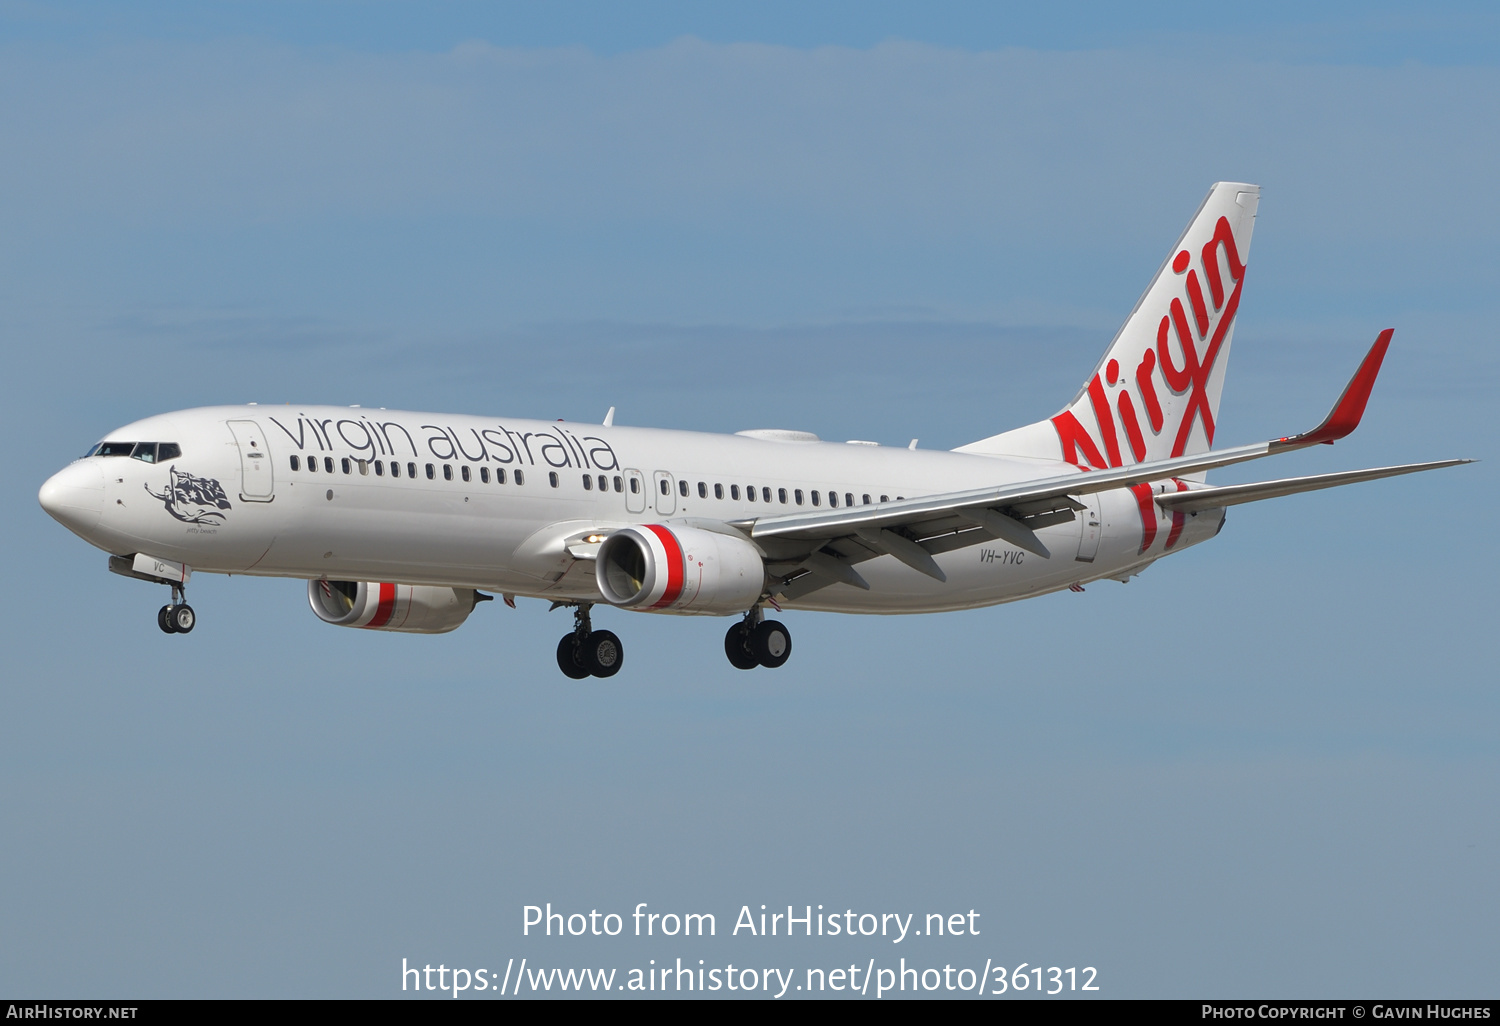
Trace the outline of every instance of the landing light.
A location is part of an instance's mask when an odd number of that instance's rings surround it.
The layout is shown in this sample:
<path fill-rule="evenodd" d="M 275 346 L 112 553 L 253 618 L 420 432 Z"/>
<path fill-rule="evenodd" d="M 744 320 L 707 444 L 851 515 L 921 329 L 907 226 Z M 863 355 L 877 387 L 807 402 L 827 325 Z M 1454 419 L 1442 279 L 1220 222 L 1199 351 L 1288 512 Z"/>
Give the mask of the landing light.
<path fill-rule="evenodd" d="M 585 542 L 589 544 L 600 544 L 608 536 L 600 534 L 591 534 L 585 538 Z"/>

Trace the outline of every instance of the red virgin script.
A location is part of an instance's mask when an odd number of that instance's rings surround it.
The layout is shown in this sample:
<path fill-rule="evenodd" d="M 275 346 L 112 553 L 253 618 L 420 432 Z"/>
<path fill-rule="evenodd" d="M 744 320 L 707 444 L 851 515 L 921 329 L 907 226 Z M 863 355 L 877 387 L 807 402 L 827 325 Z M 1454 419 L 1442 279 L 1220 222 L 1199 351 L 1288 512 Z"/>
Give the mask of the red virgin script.
<path fill-rule="evenodd" d="M 1183 294 L 1171 299 L 1169 310 L 1160 320 L 1155 347 L 1146 347 L 1132 377 L 1153 438 L 1168 430 L 1175 430 L 1170 456 L 1182 456 L 1195 422 L 1201 418 L 1206 439 L 1211 447 L 1216 427 L 1207 391 L 1209 379 L 1237 311 L 1245 274 L 1229 222 L 1222 216 L 1200 254 L 1202 277 L 1196 268 L 1190 270 L 1191 254 L 1186 248 L 1175 256 L 1170 269 L 1182 278 Z M 1135 462 L 1145 461 L 1148 446 L 1128 381 L 1123 380 L 1118 360 L 1111 358 L 1107 363 L 1102 378 L 1096 372 L 1086 389 L 1099 430 L 1098 440 L 1088 432 L 1070 409 L 1051 418 L 1061 443 L 1063 459 L 1086 469 L 1122 466 L 1120 438 L 1122 432 Z M 1143 524 L 1142 553 L 1156 540 L 1158 516 L 1148 484 L 1134 486 Z M 1188 397 L 1174 423 L 1166 422 L 1157 390 L 1157 378 L 1174 395 Z M 1174 514 L 1166 546 L 1169 550 L 1182 534 L 1181 514 Z M 1219 264 L 1221 251 L 1233 286 L 1227 295 Z M 1112 407 L 1108 398 L 1111 388 L 1116 398 Z M 1208 283 L 1208 297 L 1204 297 L 1203 281 Z"/>

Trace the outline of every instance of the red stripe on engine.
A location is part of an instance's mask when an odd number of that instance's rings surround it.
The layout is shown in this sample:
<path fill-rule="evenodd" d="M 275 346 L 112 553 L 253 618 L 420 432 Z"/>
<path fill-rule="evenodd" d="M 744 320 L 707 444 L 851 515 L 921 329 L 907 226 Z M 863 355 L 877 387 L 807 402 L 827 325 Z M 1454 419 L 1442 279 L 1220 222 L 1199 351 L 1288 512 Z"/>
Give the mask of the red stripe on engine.
<path fill-rule="evenodd" d="M 669 606 L 679 598 L 684 584 L 685 568 L 682 550 L 674 535 L 667 529 L 659 525 L 646 525 L 658 538 L 666 549 L 667 567 L 667 586 L 662 598 L 650 607 L 654 609 Z"/>
<path fill-rule="evenodd" d="M 389 583 L 380 583 L 379 601 L 376 614 L 366 626 L 368 628 L 379 628 L 385 626 L 390 619 L 394 610 L 396 591 L 396 585 Z"/>

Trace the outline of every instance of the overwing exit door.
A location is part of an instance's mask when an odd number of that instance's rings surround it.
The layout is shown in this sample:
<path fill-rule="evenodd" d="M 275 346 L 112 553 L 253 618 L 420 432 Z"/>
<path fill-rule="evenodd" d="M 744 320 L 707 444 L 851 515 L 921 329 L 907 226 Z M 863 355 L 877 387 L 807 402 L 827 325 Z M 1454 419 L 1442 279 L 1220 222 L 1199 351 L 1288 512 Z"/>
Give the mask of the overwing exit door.
<path fill-rule="evenodd" d="M 658 515 L 665 516 L 671 515 L 675 510 L 675 500 L 676 496 L 673 476 L 668 472 L 659 470 L 653 473 L 653 500 Z"/>

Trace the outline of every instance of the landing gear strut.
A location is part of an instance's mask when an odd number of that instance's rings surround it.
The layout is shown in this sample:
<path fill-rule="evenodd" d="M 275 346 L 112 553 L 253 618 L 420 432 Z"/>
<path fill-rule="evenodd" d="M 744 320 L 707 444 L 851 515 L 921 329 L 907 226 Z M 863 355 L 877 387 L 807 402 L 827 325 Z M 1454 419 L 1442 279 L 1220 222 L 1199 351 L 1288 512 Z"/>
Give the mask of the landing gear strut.
<path fill-rule="evenodd" d="M 575 605 L 575 629 L 560 640 L 557 649 L 557 660 L 559 667 L 565 675 L 575 680 L 593 676 L 604 678 L 612 676 L 619 671 L 623 663 L 623 646 L 618 637 L 608 630 L 592 631 L 590 615 L 591 604 L 586 602 Z"/>
<path fill-rule="evenodd" d="M 758 605 L 748 612 L 743 621 L 730 627 L 725 638 L 725 652 L 731 664 L 738 669 L 747 670 L 760 666 L 775 668 L 782 666 L 789 657 L 791 649 L 790 633 L 780 621 L 762 619 L 762 610 Z"/>
<path fill-rule="evenodd" d="M 185 601 L 185 589 L 179 584 L 173 583 L 171 587 L 172 591 L 172 602 L 158 611 L 158 625 L 162 631 L 169 634 L 192 632 L 196 622 L 195 612 Z"/>

